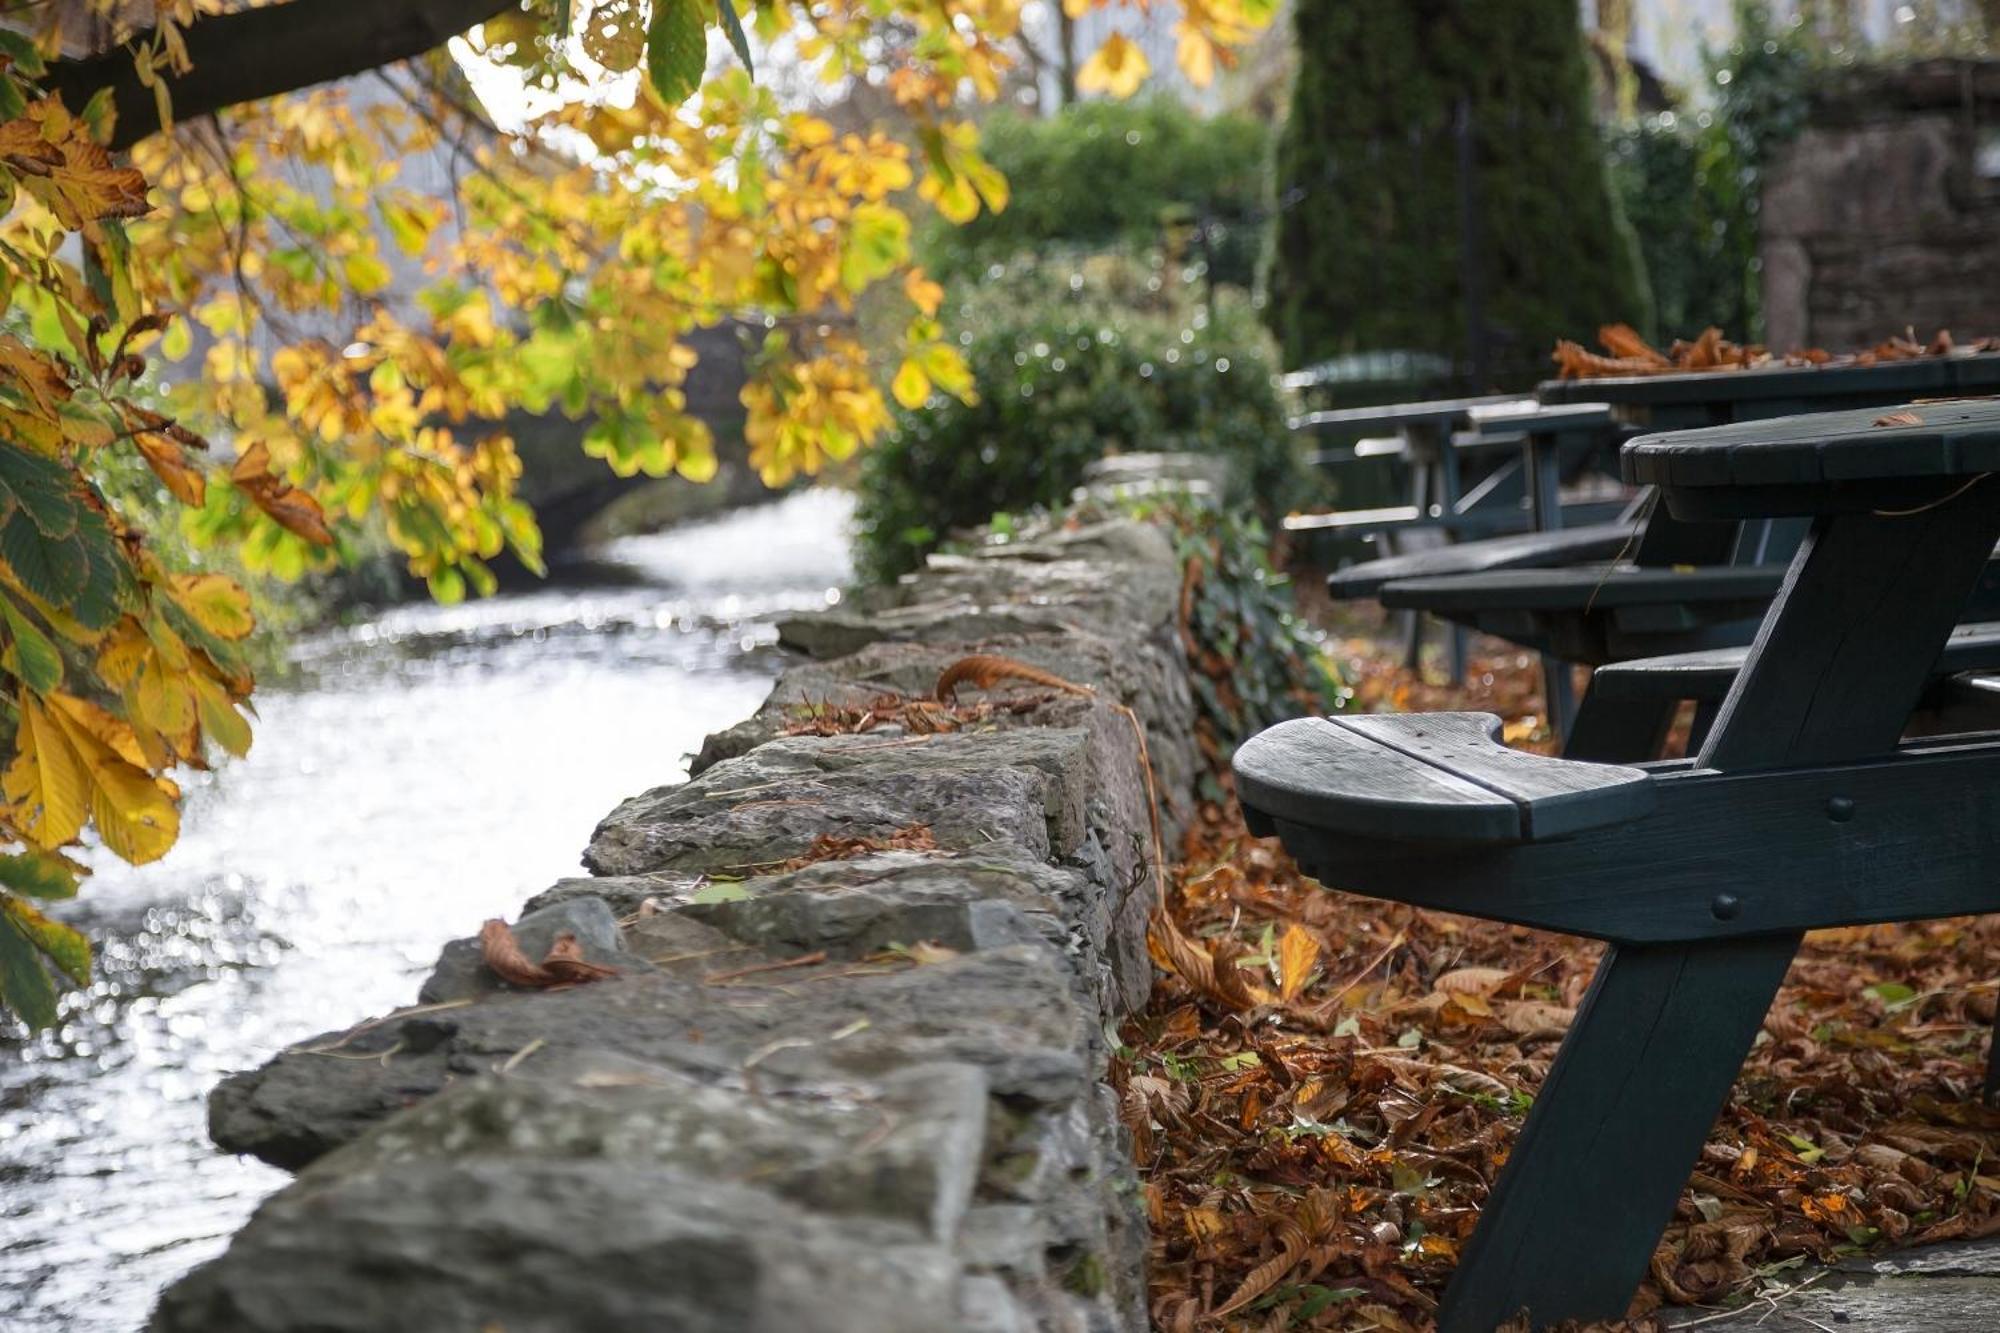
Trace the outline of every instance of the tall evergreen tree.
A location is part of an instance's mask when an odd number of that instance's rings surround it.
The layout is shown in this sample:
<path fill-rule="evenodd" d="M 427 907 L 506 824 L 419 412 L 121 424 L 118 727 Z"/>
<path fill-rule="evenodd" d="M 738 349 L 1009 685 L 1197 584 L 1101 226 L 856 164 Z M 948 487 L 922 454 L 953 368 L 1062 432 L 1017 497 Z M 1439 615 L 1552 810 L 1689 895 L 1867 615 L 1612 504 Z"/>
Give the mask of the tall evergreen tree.
<path fill-rule="evenodd" d="M 1289 365 L 1297 367 L 1344 353 L 1398 349 L 1442 354 L 1469 368 L 1474 355 L 1469 307 L 1481 316 L 1489 383 L 1531 382 L 1556 337 L 1585 337 L 1601 322 L 1623 319 L 1645 326 L 1649 301 L 1635 240 L 1609 189 L 1603 146 L 1591 112 L 1590 78 L 1575 0 L 1297 0 L 1298 75 L 1277 151 L 1277 217 L 1269 278 L 1269 317 Z"/>

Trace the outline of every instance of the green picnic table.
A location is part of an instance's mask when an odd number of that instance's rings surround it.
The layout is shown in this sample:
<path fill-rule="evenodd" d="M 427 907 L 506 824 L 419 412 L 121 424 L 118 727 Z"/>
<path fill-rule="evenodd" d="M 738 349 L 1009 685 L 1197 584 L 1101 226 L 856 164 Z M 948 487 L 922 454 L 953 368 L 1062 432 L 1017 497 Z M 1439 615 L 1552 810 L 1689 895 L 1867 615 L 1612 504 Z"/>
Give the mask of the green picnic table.
<path fill-rule="evenodd" d="M 2000 739 L 1990 734 L 1900 741 L 2000 533 L 2000 403 L 1911 404 L 1915 424 L 1876 424 L 1897 414 L 1876 408 L 1647 436 L 1625 447 L 1625 476 L 1655 486 L 1675 517 L 1806 517 L 1807 533 L 1698 754 L 1688 760 L 1624 766 L 1545 758 L 1498 745 L 1498 718 L 1469 713 L 1302 719 L 1278 725 L 1241 746 L 1234 761 L 1239 799 L 1254 832 L 1277 835 L 1305 868 L 1332 888 L 1608 941 L 1610 946 L 1485 1205 L 1439 1311 L 1442 1333 L 1485 1333 L 1525 1309 L 1535 1325 L 1621 1317 L 1805 930 L 2000 911 Z"/>
<path fill-rule="evenodd" d="M 1680 516 L 1652 507 L 1619 556 L 1640 569 L 1675 569 L 1680 577 L 1650 584 L 1643 580 L 1608 586 L 1582 606 L 1571 594 L 1578 573 L 1547 568 L 1560 561 L 1519 559 L 1469 575 L 1450 568 L 1396 570 L 1396 578 L 1375 582 L 1370 592 L 1390 608 L 1430 615 L 1543 650 L 1551 716 L 1560 735 L 1588 722 L 1592 703 L 1573 704 L 1563 661 L 1597 664 L 1743 645 L 1754 631 L 1762 608 L 1740 601 L 1741 582 L 1725 567 L 1781 563 L 1789 558 L 1804 525 L 1711 511 Z M 1546 382 L 1537 394 L 1548 405 L 1607 402 L 1626 424 L 1673 428 L 1762 419 L 1812 410 L 1878 407 L 1914 395 L 2000 394 L 2000 353 L 1966 353 L 1863 366 L 1789 367 Z M 1369 575 L 1363 565 L 1344 574 L 1351 582 Z"/>

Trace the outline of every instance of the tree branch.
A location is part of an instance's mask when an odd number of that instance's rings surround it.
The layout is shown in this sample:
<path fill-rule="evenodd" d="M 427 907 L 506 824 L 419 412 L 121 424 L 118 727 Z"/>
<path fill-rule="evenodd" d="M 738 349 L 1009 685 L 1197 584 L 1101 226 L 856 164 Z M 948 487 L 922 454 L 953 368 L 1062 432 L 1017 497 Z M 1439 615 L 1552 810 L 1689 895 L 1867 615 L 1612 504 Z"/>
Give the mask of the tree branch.
<path fill-rule="evenodd" d="M 198 19 L 184 31 L 192 69 L 182 77 L 164 73 L 176 120 L 188 120 L 233 106 L 345 77 L 422 54 L 515 4 L 515 0 L 293 0 L 283 3 Z M 123 149 L 161 130 L 153 92 L 139 82 L 131 52 L 123 47 L 92 56 L 51 62 L 42 84 L 77 112 L 101 89 L 111 88 L 116 118 L 111 148 Z M 150 30 L 134 40 L 150 40 Z"/>

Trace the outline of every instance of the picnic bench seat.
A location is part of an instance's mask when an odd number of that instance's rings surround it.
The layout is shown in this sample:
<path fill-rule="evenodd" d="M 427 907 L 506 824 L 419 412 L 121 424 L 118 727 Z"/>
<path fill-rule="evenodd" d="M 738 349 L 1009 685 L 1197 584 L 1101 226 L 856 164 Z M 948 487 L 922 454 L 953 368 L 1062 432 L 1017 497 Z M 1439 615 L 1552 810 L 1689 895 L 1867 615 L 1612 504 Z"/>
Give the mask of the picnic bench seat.
<path fill-rule="evenodd" d="M 1690 751 L 1698 749 L 1749 654 L 1748 645 L 1695 651 L 1612 663 L 1597 668 L 1564 747 L 1565 756 L 1597 761 L 1639 762 L 1656 758 L 1681 703 L 1691 701 L 1697 705 L 1688 740 Z M 1984 621 L 1957 626 L 1938 658 L 1921 709 L 1928 715 L 1917 722 L 1924 731 L 1963 731 L 2000 727 L 2000 696 L 1975 674 L 2000 672 L 2000 623 Z"/>
<path fill-rule="evenodd" d="M 1622 1317 L 1805 930 L 2000 911 L 2000 735 L 1903 742 L 1904 728 L 1943 658 L 1961 615 L 2000 537 L 2000 402 L 1849 412 L 1643 438 L 1625 448 L 1625 475 L 1658 482 L 1673 512 L 1810 513 L 1813 521 L 1697 755 L 1678 763 L 1606 764 L 1511 755 L 1495 742 L 1497 719 L 1478 714 L 1322 719 L 1281 724 L 1244 743 L 1234 758 L 1238 797 L 1253 831 L 1275 834 L 1306 870 L 1330 886 L 1411 904 L 1604 940 L 1610 945 L 1495 1183 L 1438 1311 L 1440 1333 L 1486 1333 L 1525 1310 L 1534 1326 Z M 1870 492 L 1915 501 L 1884 506 Z"/>
<path fill-rule="evenodd" d="M 1521 533 L 1358 562 L 1327 576 L 1328 593 L 1338 601 L 1374 598 L 1385 584 L 1402 580 L 1610 561 L 1631 546 L 1640 531 L 1639 522 L 1627 519 L 1540 532 Z"/>
<path fill-rule="evenodd" d="M 1595 665 L 1634 656 L 1746 642 L 1784 578 L 1782 566 L 1748 565 L 1638 567 L 1623 565 L 1493 571 L 1389 582 L 1377 592 L 1384 607 L 1422 611 L 1528 646 L 1562 660 Z"/>

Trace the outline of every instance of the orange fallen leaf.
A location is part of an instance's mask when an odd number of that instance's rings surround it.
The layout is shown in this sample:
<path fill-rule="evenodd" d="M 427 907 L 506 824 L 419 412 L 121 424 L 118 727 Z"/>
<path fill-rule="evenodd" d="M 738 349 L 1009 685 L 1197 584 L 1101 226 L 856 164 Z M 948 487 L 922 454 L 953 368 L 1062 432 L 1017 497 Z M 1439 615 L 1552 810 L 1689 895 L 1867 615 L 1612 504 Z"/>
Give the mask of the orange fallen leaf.
<path fill-rule="evenodd" d="M 1316 964 L 1321 948 L 1318 937 L 1295 922 L 1287 925 L 1277 945 L 1280 982 L 1280 999 L 1289 1003 L 1303 988 Z"/>

